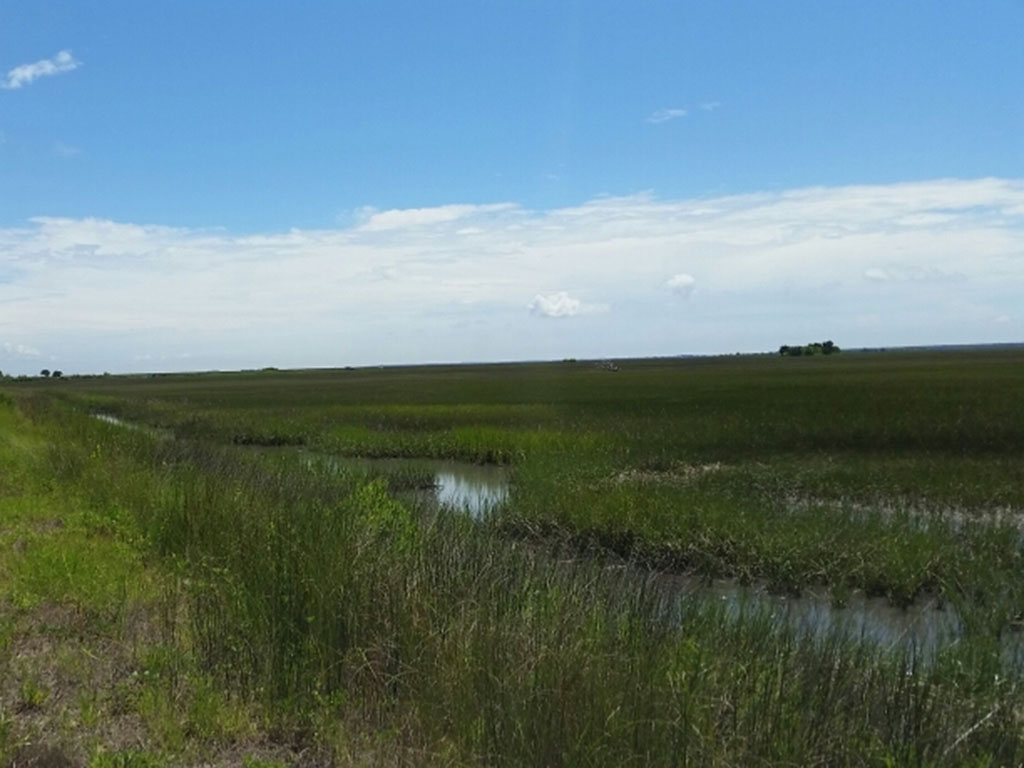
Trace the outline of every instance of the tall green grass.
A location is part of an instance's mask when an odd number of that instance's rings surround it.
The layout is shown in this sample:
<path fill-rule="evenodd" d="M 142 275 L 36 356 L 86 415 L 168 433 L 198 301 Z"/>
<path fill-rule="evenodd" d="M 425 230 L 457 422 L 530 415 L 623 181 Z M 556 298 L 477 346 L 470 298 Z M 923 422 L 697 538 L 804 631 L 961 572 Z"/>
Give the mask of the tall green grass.
<path fill-rule="evenodd" d="M 803 359 L 764 357 L 623 361 L 615 374 L 585 363 L 436 367 L 89 379 L 26 384 L 70 397 L 83 410 L 105 410 L 199 440 L 255 446 L 292 446 L 349 456 L 446 458 L 512 464 L 515 488 L 505 515 L 506 527 L 599 545 L 656 566 L 766 582 L 774 589 L 796 593 L 812 585 L 828 585 L 840 602 L 855 588 L 905 604 L 927 593 L 973 605 L 1003 602 L 1007 628 L 1017 620 L 1008 607 L 1019 591 L 1017 528 L 1024 527 L 1024 416 L 1018 393 L 1024 385 L 1024 355 L 1014 350 L 946 353 L 855 354 Z M 711 464 L 721 471 L 693 472 Z"/>
<path fill-rule="evenodd" d="M 994 644 L 953 645 L 928 660 L 912 646 L 885 649 L 837 630 L 824 635 L 780 622 L 755 608 L 736 615 L 696 598 L 668 611 L 662 592 L 632 569 L 608 569 L 584 559 L 567 563 L 556 553 L 505 538 L 497 525 L 476 525 L 457 515 L 433 515 L 425 526 L 414 509 L 388 495 L 384 482 L 356 474 L 312 472 L 267 453 L 205 440 L 165 439 L 99 422 L 54 401 L 35 397 L 23 405 L 50 446 L 36 469 L 51 485 L 108 515 L 111 534 L 134 542 L 180 575 L 180 610 L 188 622 L 181 643 L 224 689 L 264 707 L 277 739 L 331 746 L 342 757 L 388 746 L 404 763 L 489 765 L 1016 764 L 1024 755 L 1018 712 L 1020 671 Z M 798 539 L 794 552 L 811 543 Z"/>

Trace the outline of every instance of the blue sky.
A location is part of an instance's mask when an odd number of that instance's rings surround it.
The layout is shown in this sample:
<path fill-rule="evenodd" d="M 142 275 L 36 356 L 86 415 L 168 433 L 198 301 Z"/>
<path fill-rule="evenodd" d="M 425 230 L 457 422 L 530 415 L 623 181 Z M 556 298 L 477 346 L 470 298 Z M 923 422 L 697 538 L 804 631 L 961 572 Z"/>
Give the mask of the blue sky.
<path fill-rule="evenodd" d="M 1024 340 L 1024 57 L 1024 2 L 998 2 L 355 2 L 346 3 L 34 2 L 0 3 L 0 369 L 11 372 L 181 369 L 724 352 L 760 349 L 827 336 L 851 346 Z"/>

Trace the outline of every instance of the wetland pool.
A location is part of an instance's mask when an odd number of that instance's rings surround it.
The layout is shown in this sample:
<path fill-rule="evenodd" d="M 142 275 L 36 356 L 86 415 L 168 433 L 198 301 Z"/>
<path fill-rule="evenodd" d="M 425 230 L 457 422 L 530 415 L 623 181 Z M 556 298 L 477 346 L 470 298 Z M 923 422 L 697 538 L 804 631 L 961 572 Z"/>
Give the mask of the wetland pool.
<path fill-rule="evenodd" d="M 398 491 L 397 495 L 462 511 L 477 520 L 497 510 L 509 499 L 510 467 L 499 465 L 485 465 L 452 460 L 348 457 L 303 451 L 299 451 L 308 466 L 320 465 L 340 471 L 353 470 L 373 475 L 394 476 L 405 472 L 430 475 L 433 480 L 418 488 Z"/>

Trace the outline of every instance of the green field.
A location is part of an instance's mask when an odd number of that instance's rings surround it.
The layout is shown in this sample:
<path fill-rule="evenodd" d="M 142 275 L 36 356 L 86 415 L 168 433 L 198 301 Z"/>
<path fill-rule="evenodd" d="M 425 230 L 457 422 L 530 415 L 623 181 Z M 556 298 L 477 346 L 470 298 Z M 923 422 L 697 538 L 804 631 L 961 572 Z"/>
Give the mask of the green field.
<path fill-rule="evenodd" d="M 89 765 L 245 764 L 582 765 L 1009 765 L 1024 761 L 1021 626 L 1024 621 L 1024 352 L 1017 350 L 845 353 L 807 358 L 761 356 L 617 361 L 618 371 L 588 362 L 92 377 L 2 382 L 0 413 L 0 761 L 41 740 Z M 507 498 L 480 519 L 427 501 L 435 459 L 506 467 Z M 882 639 L 841 617 L 867 604 L 913 613 L 942 631 Z M 829 609 L 829 624 L 792 620 L 809 595 Z"/>

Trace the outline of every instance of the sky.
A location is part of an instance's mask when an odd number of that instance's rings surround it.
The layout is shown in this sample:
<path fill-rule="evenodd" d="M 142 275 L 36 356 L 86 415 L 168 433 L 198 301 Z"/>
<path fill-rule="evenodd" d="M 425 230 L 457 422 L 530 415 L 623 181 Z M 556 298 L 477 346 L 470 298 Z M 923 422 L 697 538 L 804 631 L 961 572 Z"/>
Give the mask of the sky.
<path fill-rule="evenodd" d="M 533 0 L 278 2 L 0 0 L 0 371 L 15 375 L 59 367 L 65 374 L 733 353 L 829 339 L 844 347 L 1024 342 L 1024 0 L 626 2 Z"/>

